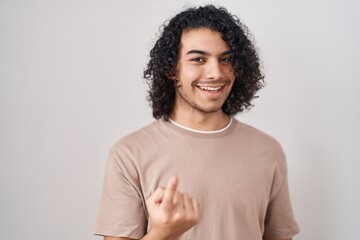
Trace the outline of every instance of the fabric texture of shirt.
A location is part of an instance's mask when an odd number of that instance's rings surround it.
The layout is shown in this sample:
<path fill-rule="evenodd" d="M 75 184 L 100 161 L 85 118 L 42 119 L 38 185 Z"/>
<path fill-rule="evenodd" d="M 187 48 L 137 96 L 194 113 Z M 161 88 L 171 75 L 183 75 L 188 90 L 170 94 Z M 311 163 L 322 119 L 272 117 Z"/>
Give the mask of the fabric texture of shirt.
<path fill-rule="evenodd" d="M 179 127 L 172 123 L 161 119 L 119 140 L 111 149 L 106 167 L 102 196 L 94 233 L 99 235 L 125 237 L 139 239 L 144 236 L 151 226 L 145 202 L 158 187 L 164 187 L 171 176 L 179 176 L 178 191 L 187 193 L 199 202 L 201 215 L 199 223 L 182 235 L 179 240 L 217 240 L 221 239 L 252 240 L 261 240 L 265 237 L 279 239 L 289 238 L 299 233 L 299 228 L 293 216 L 288 187 L 286 159 L 283 151 L 278 142 L 268 135 L 256 129 L 234 119 L 224 131 L 207 134 L 190 131 Z"/>

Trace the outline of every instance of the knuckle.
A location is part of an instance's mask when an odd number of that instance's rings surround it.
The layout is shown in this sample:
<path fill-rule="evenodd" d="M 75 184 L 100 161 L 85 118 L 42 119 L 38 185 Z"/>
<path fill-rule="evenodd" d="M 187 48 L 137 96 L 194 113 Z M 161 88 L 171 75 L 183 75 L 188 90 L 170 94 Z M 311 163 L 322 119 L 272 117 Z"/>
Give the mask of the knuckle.
<path fill-rule="evenodd" d="M 186 216 L 183 211 L 180 211 L 176 213 L 174 217 L 175 217 L 176 220 L 183 220 Z"/>
<path fill-rule="evenodd" d="M 194 224 L 197 224 L 199 221 L 200 220 L 198 216 L 197 215 L 194 219 Z"/>
<path fill-rule="evenodd" d="M 184 219 L 188 222 L 193 222 L 197 220 L 197 216 L 193 213 L 187 213 L 184 217 Z"/>
<path fill-rule="evenodd" d="M 191 216 L 188 220 L 188 222 L 192 224 L 193 225 L 197 224 L 199 220 L 196 216 Z"/>
<path fill-rule="evenodd" d="M 169 224 L 170 222 L 171 224 L 171 219 L 170 215 L 163 215 L 161 219 L 160 220 L 161 223 L 165 225 Z"/>

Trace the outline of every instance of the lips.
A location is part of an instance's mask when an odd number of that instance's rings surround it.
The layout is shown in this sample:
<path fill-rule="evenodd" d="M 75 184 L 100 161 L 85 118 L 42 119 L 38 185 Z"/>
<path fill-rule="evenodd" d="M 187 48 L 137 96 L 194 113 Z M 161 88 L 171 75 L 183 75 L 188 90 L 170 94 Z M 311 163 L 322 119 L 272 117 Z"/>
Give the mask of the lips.
<path fill-rule="evenodd" d="M 220 90 L 226 85 L 218 86 L 206 86 L 196 85 L 196 87 L 200 88 L 202 90 L 206 91 L 215 92 Z"/>

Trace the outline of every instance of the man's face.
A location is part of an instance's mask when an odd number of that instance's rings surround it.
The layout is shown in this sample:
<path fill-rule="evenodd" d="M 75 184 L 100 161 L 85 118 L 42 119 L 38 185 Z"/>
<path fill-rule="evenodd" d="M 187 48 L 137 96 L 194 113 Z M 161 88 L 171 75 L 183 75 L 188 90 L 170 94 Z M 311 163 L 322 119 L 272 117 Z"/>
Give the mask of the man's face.
<path fill-rule="evenodd" d="M 230 48 L 226 42 L 221 38 L 221 33 L 205 28 L 184 30 L 181 39 L 179 57 L 177 65 L 177 72 L 175 79 L 179 81 L 180 87 L 176 88 L 175 111 L 187 109 L 198 111 L 205 113 L 213 113 L 221 111 L 222 106 L 226 100 L 232 88 L 235 78 L 234 70 L 230 61 Z"/>

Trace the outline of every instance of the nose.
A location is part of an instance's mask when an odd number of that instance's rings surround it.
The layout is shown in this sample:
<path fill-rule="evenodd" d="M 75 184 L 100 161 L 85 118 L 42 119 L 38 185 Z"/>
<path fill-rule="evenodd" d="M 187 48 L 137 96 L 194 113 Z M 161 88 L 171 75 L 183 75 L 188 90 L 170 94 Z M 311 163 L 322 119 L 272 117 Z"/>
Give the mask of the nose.
<path fill-rule="evenodd" d="M 209 79 L 215 80 L 222 79 L 223 77 L 223 70 L 220 62 L 216 60 L 212 60 L 214 61 L 209 61 L 207 65 L 206 72 L 206 78 Z"/>

